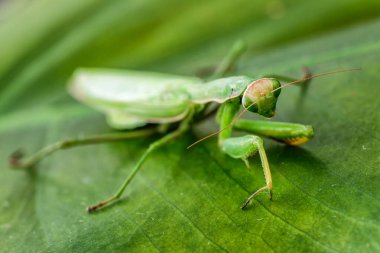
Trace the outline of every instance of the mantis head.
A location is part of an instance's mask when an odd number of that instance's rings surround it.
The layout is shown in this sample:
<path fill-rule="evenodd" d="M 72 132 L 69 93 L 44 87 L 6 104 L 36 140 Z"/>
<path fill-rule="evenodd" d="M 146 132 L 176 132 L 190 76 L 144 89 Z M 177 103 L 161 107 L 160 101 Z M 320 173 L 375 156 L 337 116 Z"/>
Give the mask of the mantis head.
<path fill-rule="evenodd" d="M 276 79 L 272 78 L 261 78 L 249 84 L 244 93 L 242 99 L 242 105 L 250 111 L 256 113 L 265 117 L 269 118 L 274 116 L 276 108 L 277 99 L 281 92 L 281 86 L 280 82 Z"/>

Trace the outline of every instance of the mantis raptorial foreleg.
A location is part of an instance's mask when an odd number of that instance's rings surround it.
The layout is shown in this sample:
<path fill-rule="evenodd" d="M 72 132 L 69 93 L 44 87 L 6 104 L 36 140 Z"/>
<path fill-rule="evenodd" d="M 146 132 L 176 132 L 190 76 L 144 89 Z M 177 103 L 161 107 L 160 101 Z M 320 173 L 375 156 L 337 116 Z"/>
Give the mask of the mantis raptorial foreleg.
<path fill-rule="evenodd" d="M 132 171 L 124 181 L 120 188 L 114 195 L 107 199 L 95 205 L 88 207 L 88 212 L 93 212 L 102 207 L 106 205 L 119 199 L 131 181 L 140 169 L 144 162 L 151 153 L 158 148 L 167 143 L 173 140 L 178 137 L 185 132 L 190 128 L 190 123 L 192 119 L 193 115 L 193 109 L 189 114 L 181 123 L 177 129 L 168 134 L 164 136 L 160 139 L 150 144 L 148 148 L 144 153 L 135 166 Z"/>
<path fill-rule="evenodd" d="M 218 120 L 220 125 L 220 129 L 222 129 L 225 131 L 220 132 L 218 138 L 219 145 L 223 152 L 236 159 L 242 159 L 249 167 L 248 158 L 254 154 L 258 151 L 259 153 L 265 177 L 266 185 L 255 192 L 248 198 L 246 202 L 242 207 L 243 209 L 252 201 L 253 197 L 264 190 L 268 190 L 268 194 L 270 199 L 272 198 L 272 180 L 269 165 L 263 144 L 262 140 L 260 137 L 252 135 L 248 135 L 241 137 L 231 137 L 232 127 L 226 128 L 230 125 L 239 109 L 240 105 L 239 99 L 234 99 L 222 105 L 219 112 L 218 116 Z"/>
<path fill-rule="evenodd" d="M 254 135 L 247 135 L 240 137 L 233 137 L 225 139 L 222 143 L 221 146 L 222 151 L 232 157 L 238 159 L 242 159 L 249 167 L 248 159 L 258 151 L 260 156 L 266 183 L 266 185 L 255 192 L 248 198 L 246 202 L 242 207 L 243 209 L 252 201 L 253 197 L 264 190 L 268 190 L 268 195 L 271 200 L 272 196 L 272 180 L 269 165 L 263 144 L 262 138 Z"/>
<path fill-rule="evenodd" d="M 10 158 L 10 163 L 13 168 L 21 169 L 25 169 L 30 168 L 36 165 L 39 161 L 57 151 L 62 149 L 66 149 L 78 146 L 113 142 L 126 140 L 136 138 L 146 137 L 154 134 L 159 132 L 159 127 L 152 128 L 137 130 L 126 132 L 120 132 L 93 136 L 70 139 L 65 140 L 54 143 L 43 148 L 32 155 L 23 159 L 23 154 L 19 151 L 12 154 Z"/>
<path fill-rule="evenodd" d="M 312 126 L 292 123 L 279 122 L 267 121 L 256 121 L 243 119 L 239 119 L 234 125 L 235 129 L 248 132 L 262 136 L 268 137 L 277 141 L 285 143 L 289 145 L 300 145 L 305 143 L 311 139 L 314 136 L 314 132 Z"/>

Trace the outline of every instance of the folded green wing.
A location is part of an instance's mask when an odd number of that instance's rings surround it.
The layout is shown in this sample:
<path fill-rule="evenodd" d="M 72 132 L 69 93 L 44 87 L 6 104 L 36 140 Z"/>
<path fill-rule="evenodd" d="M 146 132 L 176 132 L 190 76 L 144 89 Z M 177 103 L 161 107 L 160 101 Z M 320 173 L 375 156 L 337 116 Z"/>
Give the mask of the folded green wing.
<path fill-rule="evenodd" d="M 219 79 L 205 83 L 201 79 L 193 77 L 138 71 L 124 70 L 96 69 L 79 69 L 74 74 L 69 84 L 69 91 L 71 95 L 83 103 L 103 112 L 107 115 L 107 119 L 111 127 L 121 129 L 130 129 L 142 126 L 148 123 L 162 123 L 175 122 L 181 120 L 187 113 L 192 103 L 202 104 L 210 102 L 222 103 L 229 99 L 241 95 L 252 79 L 244 76 L 238 76 Z"/>
<path fill-rule="evenodd" d="M 68 88 L 71 95 L 83 103 L 105 113 L 111 127 L 122 129 L 129 129 L 141 126 L 147 123 L 158 123 L 173 122 L 181 120 L 186 114 L 191 103 L 191 96 L 188 92 L 190 86 L 202 87 L 202 81 L 198 78 L 146 72 L 135 71 L 100 69 L 79 69 L 74 74 L 69 84 Z"/>

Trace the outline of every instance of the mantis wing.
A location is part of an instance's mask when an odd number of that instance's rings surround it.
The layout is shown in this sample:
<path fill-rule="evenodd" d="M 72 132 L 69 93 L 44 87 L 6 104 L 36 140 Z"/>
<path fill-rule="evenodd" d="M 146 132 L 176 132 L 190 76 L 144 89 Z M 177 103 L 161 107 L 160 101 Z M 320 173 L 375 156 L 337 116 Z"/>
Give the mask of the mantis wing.
<path fill-rule="evenodd" d="M 98 69 L 79 69 L 74 74 L 69 86 L 69 91 L 71 95 L 80 101 L 100 111 L 106 113 L 109 125 L 114 128 L 121 129 L 130 129 L 142 126 L 148 123 L 166 123 L 180 121 L 187 113 L 192 103 L 201 104 L 212 102 L 222 103 L 227 100 L 241 95 L 252 79 L 244 76 L 238 76 L 219 79 L 205 83 L 200 78 L 138 71 Z"/>
<path fill-rule="evenodd" d="M 74 74 L 69 84 L 68 88 L 71 95 L 80 101 L 100 111 L 106 113 L 108 121 L 111 127 L 121 129 L 130 129 L 150 123 L 162 123 L 179 121 L 186 115 L 191 103 L 191 96 L 188 92 L 190 86 L 198 87 L 202 87 L 202 80 L 192 77 L 171 75 L 155 73 L 134 71 L 99 69 L 79 69 Z"/>

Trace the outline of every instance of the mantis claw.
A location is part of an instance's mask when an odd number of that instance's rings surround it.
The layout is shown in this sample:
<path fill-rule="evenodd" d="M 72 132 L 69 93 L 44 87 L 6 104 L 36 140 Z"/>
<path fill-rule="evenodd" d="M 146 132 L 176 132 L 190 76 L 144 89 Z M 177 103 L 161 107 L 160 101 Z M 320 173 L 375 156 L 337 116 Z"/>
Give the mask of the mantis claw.
<path fill-rule="evenodd" d="M 252 202 L 253 198 L 261 192 L 265 190 L 269 190 L 268 191 L 270 201 L 272 198 L 272 191 L 269 186 L 265 186 L 259 189 L 250 196 L 245 203 L 241 208 L 243 210 Z"/>
<path fill-rule="evenodd" d="M 114 197 L 116 196 L 112 197 L 95 205 L 87 207 L 87 209 L 88 213 L 92 213 L 96 211 L 100 208 L 117 199 L 118 199 L 118 197 Z"/>
<path fill-rule="evenodd" d="M 20 150 L 15 150 L 9 157 L 9 163 L 12 167 L 13 168 L 18 168 L 23 167 L 21 161 L 24 156 L 24 153 Z"/>
<path fill-rule="evenodd" d="M 242 211 L 243 210 L 247 207 L 250 202 L 250 201 L 247 200 L 245 204 L 242 206 L 241 207 Z"/>
<path fill-rule="evenodd" d="M 86 208 L 87 212 L 90 213 L 95 212 L 96 211 L 98 207 L 96 206 L 90 206 Z"/>

